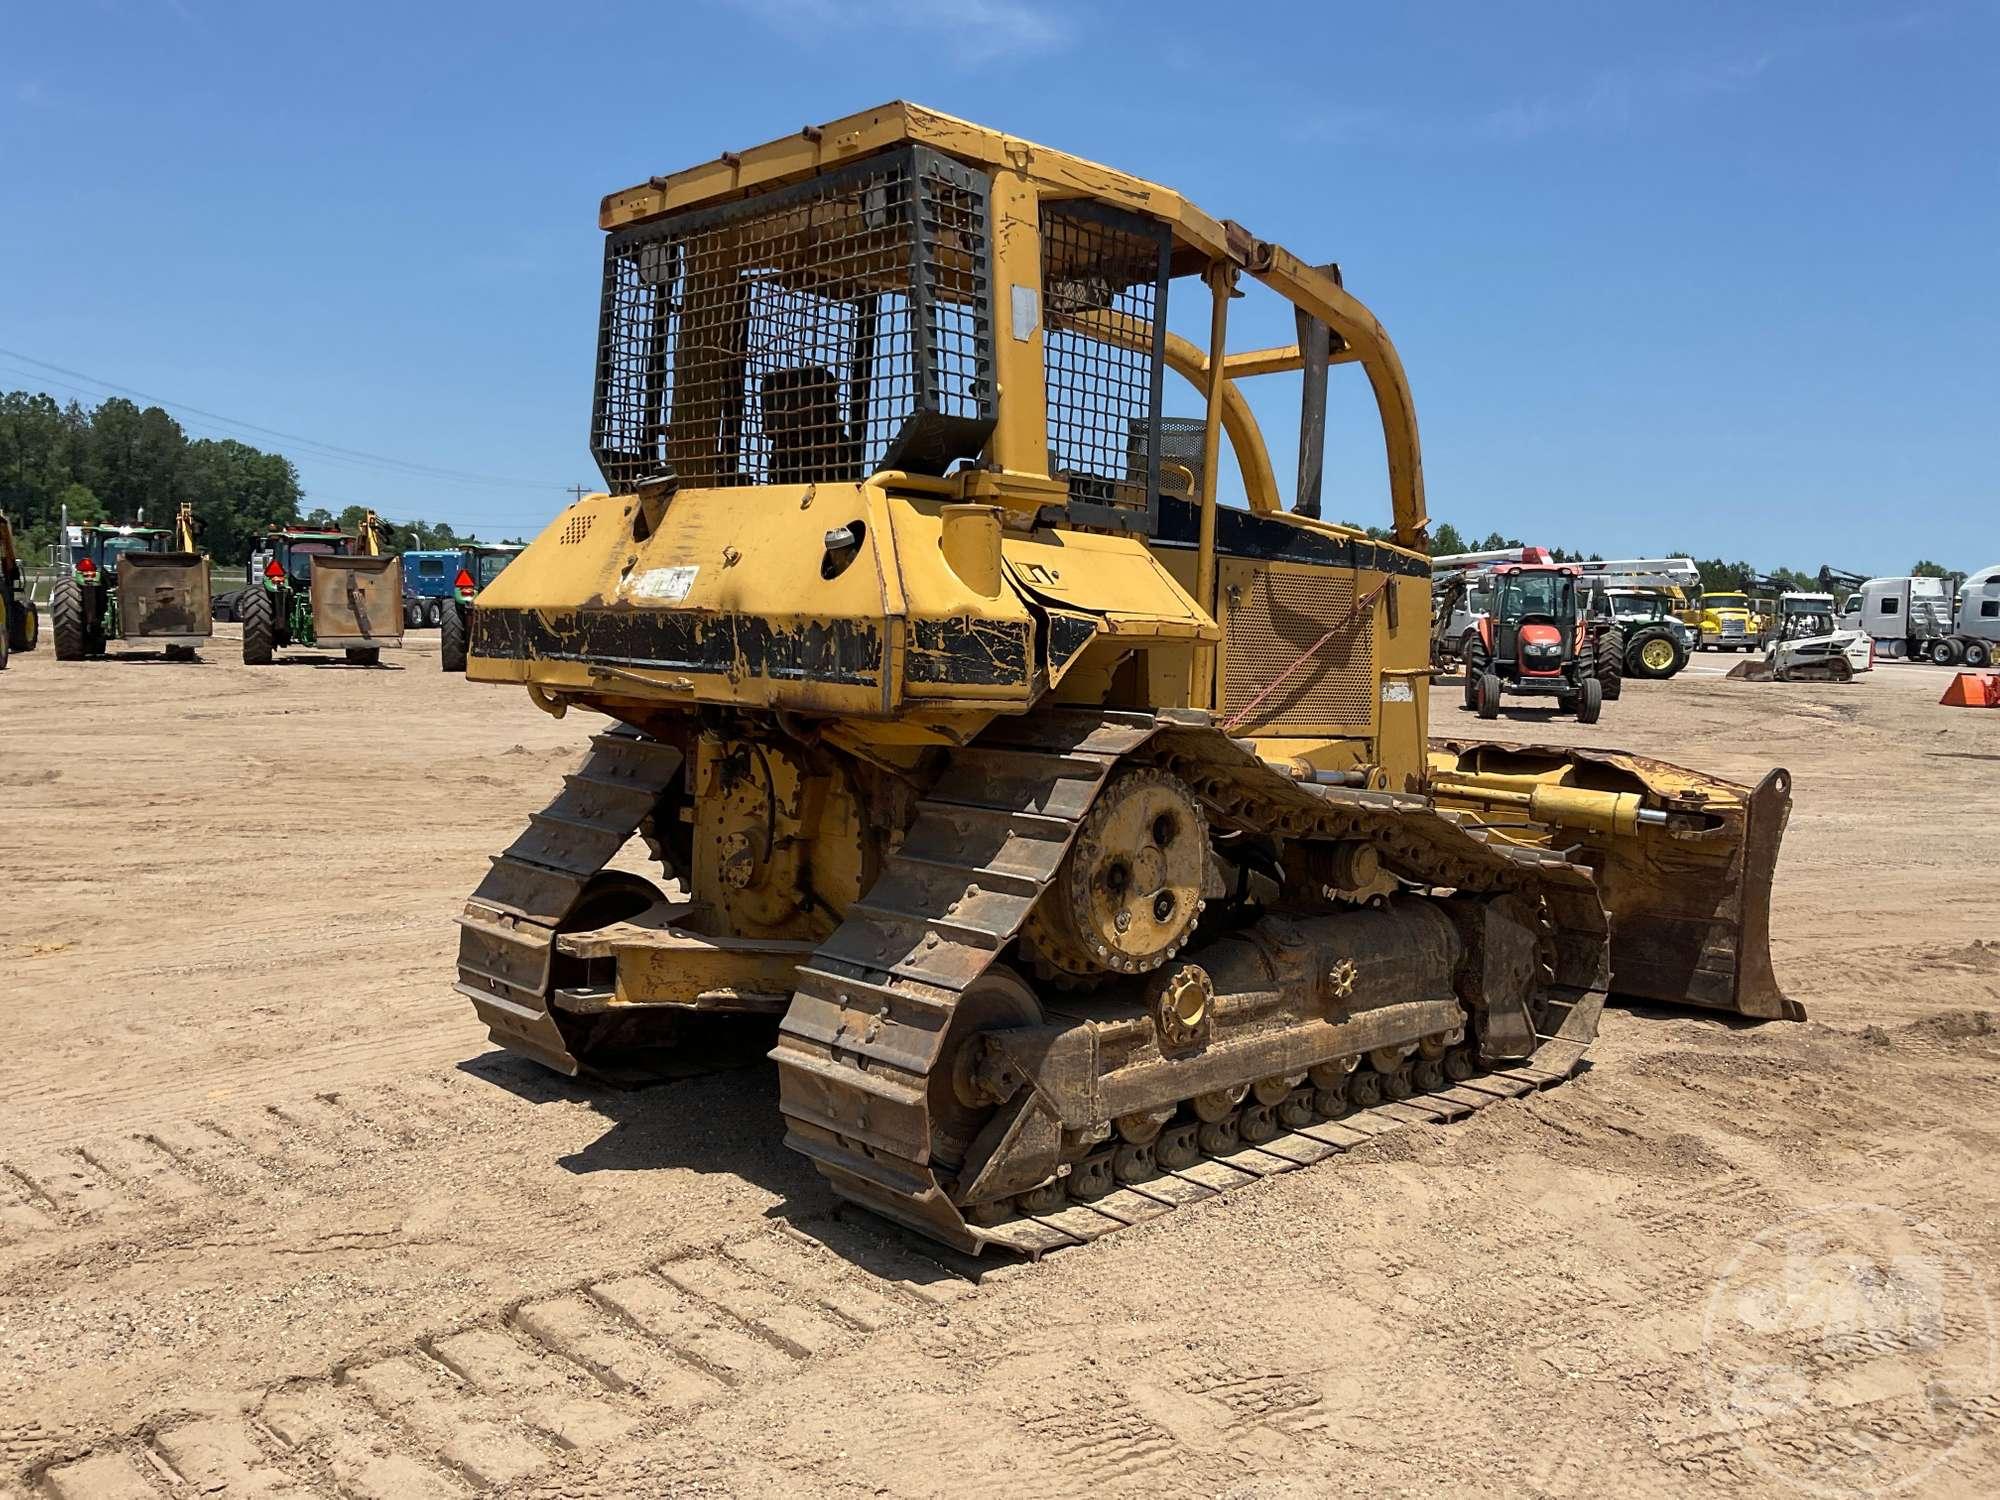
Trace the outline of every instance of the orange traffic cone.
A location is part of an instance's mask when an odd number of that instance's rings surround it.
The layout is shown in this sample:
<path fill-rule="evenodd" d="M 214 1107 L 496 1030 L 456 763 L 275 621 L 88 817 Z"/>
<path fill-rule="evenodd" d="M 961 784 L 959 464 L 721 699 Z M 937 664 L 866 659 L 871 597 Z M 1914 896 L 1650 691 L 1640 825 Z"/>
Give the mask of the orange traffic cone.
<path fill-rule="evenodd" d="M 1984 707 L 2000 708 L 2000 673 L 1988 672 L 1962 672 L 1957 674 L 1940 700 L 1941 706 Z"/>

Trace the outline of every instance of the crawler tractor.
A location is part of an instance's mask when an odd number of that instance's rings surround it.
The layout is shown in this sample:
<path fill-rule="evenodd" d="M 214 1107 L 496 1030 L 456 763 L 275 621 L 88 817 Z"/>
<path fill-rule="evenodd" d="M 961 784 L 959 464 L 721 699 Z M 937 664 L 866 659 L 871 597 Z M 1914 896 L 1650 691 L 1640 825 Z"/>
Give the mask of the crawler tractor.
<path fill-rule="evenodd" d="M 384 553 L 386 529 L 371 510 L 355 535 L 329 530 L 287 529 L 259 537 L 247 568 L 246 586 L 235 607 L 242 626 L 242 657 L 246 665 L 264 665 L 273 662 L 275 648 L 297 646 L 343 650 L 348 663 L 378 665 L 382 648 L 402 646 L 403 626 L 400 559 Z"/>
<path fill-rule="evenodd" d="M 571 1076 L 697 1067 L 718 1036 L 761 1028 L 775 1060 L 786 1138 L 844 1196 L 958 1248 L 1042 1251 L 1080 1242 L 1411 1122 L 1450 1119 L 1570 1076 L 1610 992 L 1763 1017 L 1799 1016 L 1769 966 L 1767 903 L 1790 792 L 1782 771 L 1752 789 L 1631 755 L 1428 739 L 1428 523 L 1411 392 L 1385 331 L 1339 277 L 1153 183 L 918 107 L 895 103 L 609 195 L 592 444 L 608 488 L 566 508 L 477 599 L 467 675 L 612 720 L 550 805 L 496 859 L 462 911 L 458 982 L 499 1044 Z M 1320 516 L 1325 397 L 1333 366 L 1356 366 L 1373 391 L 1384 437 L 1393 538 L 1381 542 Z M 1301 462 L 1288 509 L 1241 383 L 1297 373 Z M 1254 291 L 1289 305 L 1296 343 L 1230 351 L 1234 299 Z M 1161 416 L 1167 376 L 1192 381 L 1206 415 L 1192 435 Z M 607 866 L 635 834 L 659 865 L 660 884 Z M 1169 331 L 1169 297 L 1193 300 L 1208 330 L 1199 344 Z M 1248 506 L 1220 505 L 1218 467 L 1228 441 Z"/>
<path fill-rule="evenodd" d="M 0 669 L 5 669 L 12 652 L 33 650 L 39 639 L 39 616 L 28 594 L 18 555 L 11 520 L 0 512 Z"/>
<path fill-rule="evenodd" d="M 191 506 L 181 504 L 173 527 L 73 525 L 64 541 L 69 573 L 54 584 L 50 606 L 56 657 L 61 661 L 104 655 L 111 640 L 156 645 L 170 658 L 189 661 L 212 634 L 209 558 L 199 550 Z"/>

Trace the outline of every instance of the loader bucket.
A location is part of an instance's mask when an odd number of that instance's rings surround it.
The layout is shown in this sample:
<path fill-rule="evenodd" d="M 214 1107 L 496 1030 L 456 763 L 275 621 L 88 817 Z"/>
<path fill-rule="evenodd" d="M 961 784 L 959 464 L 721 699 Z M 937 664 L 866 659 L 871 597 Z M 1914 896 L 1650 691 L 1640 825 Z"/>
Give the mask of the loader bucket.
<path fill-rule="evenodd" d="M 1639 795 L 1645 808 L 1668 815 L 1667 826 L 1644 824 L 1620 833 L 1558 826 L 1536 841 L 1571 851 L 1592 868 L 1610 923 L 1610 990 L 1612 997 L 1702 1007 L 1758 1018 L 1803 1020 L 1804 1007 L 1784 994 L 1774 974 L 1769 945 L 1771 896 L 1777 856 L 1790 810 L 1790 774 L 1773 769 L 1754 789 L 1637 755 L 1556 747 L 1432 741 L 1432 766 L 1510 789 L 1542 784 Z M 1507 837 L 1532 840 L 1518 822 Z"/>
<path fill-rule="evenodd" d="M 117 580 L 120 634 L 126 642 L 145 641 L 163 645 L 197 646 L 213 636 L 209 573 L 206 558 L 191 552 L 125 552 L 119 557 Z"/>
<path fill-rule="evenodd" d="M 310 597 L 316 645 L 329 648 L 401 647 L 402 643 L 404 611 L 401 563 L 399 557 L 318 555 L 312 558 Z"/>

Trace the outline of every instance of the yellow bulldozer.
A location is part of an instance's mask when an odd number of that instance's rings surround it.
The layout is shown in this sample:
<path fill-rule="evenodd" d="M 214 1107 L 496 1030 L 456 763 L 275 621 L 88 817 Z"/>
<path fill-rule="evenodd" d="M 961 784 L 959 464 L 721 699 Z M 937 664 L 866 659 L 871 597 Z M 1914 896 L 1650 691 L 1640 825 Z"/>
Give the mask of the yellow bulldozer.
<path fill-rule="evenodd" d="M 468 677 L 523 686 L 542 710 L 607 716 L 580 768 L 490 869 L 462 912 L 458 982 L 499 1044 L 572 1076 L 693 1067 L 724 1030 L 766 1028 L 788 1139 L 843 1196 L 958 1248 L 1036 1252 L 1080 1242 L 1415 1120 L 1446 1120 L 1571 1076 L 1609 993 L 1775 1019 L 1803 1014 L 1773 979 L 1767 936 L 1772 873 L 1790 802 L 1782 770 L 1752 789 L 1637 756 L 1432 736 L 1427 517 L 1411 388 L 1385 331 L 1339 276 L 1148 181 L 923 108 L 897 102 L 609 195 L 592 440 L 608 489 L 570 505 L 482 595 L 470 626 Z M 1381 415 L 1394 539 L 1381 542 L 1320 516 L 1326 396 L 1334 366 L 1358 366 Z M 1241 384 L 1297 374 L 1301 461 L 1288 508 Z M 1295 343 L 1231 351 L 1232 304 L 1252 292 L 1290 305 Z M 659 883 L 608 866 L 635 835 L 660 867 Z M 1204 343 L 1168 330 L 1170 296 L 1206 311 Z M 1203 417 L 1164 416 L 1167 377 L 1192 383 Z M 1217 476 L 1226 439 L 1248 503 L 1223 505 Z"/>

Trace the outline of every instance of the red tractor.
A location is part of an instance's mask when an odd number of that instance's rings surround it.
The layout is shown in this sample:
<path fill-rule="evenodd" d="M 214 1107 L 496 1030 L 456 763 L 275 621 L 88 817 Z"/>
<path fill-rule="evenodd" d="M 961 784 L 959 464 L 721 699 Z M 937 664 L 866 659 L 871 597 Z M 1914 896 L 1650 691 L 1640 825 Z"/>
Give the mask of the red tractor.
<path fill-rule="evenodd" d="M 1597 721 L 1605 694 L 1598 663 L 1600 625 L 1579 608 L 1578 586 L 1581 570 L 1574 565 L 1519 563 L 1494 566 L 1492 603 L 1466 650 L 1465 705 L 1484 719 L 1498 718 L 1503 692 L 1552 696 L 1560 712 L 1574 712 L 1583 724 Z"/>

